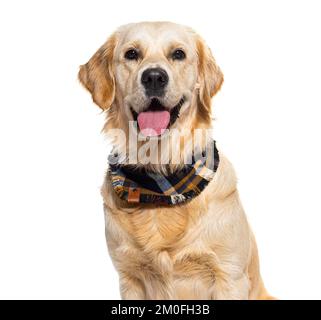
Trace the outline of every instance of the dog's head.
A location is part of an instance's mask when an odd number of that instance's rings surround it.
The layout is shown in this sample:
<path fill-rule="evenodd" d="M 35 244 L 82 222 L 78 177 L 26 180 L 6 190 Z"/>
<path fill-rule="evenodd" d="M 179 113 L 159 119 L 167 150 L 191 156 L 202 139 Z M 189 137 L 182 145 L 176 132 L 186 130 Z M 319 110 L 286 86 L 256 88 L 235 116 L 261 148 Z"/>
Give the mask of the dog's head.
<path fill-rule="evenodd" d="M 211 125 L 210 102 L 211 98 L 219 89 L 223 81 L 223 76 L 210 51 L 201 38 L 189 28 L 168 22 L 146 22 L 142 23 L 131 24 L 120 27 L 94 55 L 86 64 L 80 67 L 79 78 L 82 84 L 91 92 L 94 101 L 102 110 L 108 110 L 107 128 L 123 128 L 131 120 L 137 120 L 139 130 L 146 136 L 159 136 L 168 128 L 183 128 L 187 126 L 191 129 L 201 123 Z"/>

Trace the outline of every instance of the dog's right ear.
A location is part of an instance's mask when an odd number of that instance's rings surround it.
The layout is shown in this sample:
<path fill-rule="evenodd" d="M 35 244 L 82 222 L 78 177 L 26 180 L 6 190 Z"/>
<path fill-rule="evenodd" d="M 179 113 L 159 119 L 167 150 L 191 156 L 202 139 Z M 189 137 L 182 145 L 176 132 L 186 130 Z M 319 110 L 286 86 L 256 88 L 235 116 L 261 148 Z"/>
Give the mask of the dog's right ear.
<path fill-rule="evenodd" d="M 113 54 L 116 43 L 116 36 L 112 35 L 107 41 L 92 57 L 86 64 L 80 66 L 80 69 L 78 75 L 79 80 L 86 89 L 91 93 L 93 100 L 101 109 L 106 110 L 110 107 L 114 100 L 115 96 L 115 83 L 113 67 Z"/>

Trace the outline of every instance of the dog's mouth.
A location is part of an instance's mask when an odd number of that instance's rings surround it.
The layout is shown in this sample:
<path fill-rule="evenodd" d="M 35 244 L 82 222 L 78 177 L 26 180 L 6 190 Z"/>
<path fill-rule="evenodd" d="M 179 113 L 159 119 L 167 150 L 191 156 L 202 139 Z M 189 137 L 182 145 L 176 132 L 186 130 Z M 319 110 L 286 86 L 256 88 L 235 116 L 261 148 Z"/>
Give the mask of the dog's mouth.
<path fill-rule="evenodd" d="M 138 122 L 138 125 L 141 133 L 145 136 L 158 136 L 164 133 L 167 128 L 168 130 L 170 126 L 174 124 L 179 117 L 180 110 L 185 101 L 184 95 L 175 107 L 171 109 L 166 108 L 157 98 L 152 98 L 148 107 L 144 111 L 137 113 L 132 107 L 131 110 L 134 120 Z"/>

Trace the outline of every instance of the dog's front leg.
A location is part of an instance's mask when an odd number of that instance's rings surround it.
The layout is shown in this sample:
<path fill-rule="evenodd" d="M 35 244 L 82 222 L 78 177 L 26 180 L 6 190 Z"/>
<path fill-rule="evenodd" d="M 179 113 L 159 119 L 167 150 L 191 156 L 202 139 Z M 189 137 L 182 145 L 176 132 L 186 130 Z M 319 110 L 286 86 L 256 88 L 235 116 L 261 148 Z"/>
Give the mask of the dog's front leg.
<path fill-rule="evenodd" d="M 121 298 L 125 300 L 168 300 L 173 298 L 172 289 L 170 285 L 164 279 L 160 279 L 158 276 L 146 274 L 144 281 L 125 273 L 120 273 L 120 286 Z"/>
<path fill-rule="evenodd" d="M 121 298 L 124 300 L 142 300 L 146 299 L 146 295 L 144 286 L 141 280 L 132 276 L 132 275 L 125 273 L 120 273 L 120 290 Z"/>

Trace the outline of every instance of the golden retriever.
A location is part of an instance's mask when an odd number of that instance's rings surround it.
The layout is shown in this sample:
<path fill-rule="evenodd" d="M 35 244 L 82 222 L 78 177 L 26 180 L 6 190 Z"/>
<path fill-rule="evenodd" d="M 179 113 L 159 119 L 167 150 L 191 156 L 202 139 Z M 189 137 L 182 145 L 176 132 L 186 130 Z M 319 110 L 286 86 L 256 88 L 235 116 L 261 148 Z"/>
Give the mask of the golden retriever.
<path fill-rule="evenodd" d="M 115 267 L 119 274 L 121 297 L 125 299 L 269 299 L 259 272 L 259 262 L 256 244 L 242 207 L 237 190 L 235 173 L 229 161 L 220 153 L 220 162 L 214 177 L 203 191 L 191 200 L 175 205 L 146 204 L 135 201 L 131 203 L 120 198 L 114 191 L 109 173 L 107 174 L 102 189 L 105 213 L 107 245 Z M 106 124 L 103 130 L 108 134 L 113 131 L 122 129 L 121 139 L 113 137 L 112 143 L 115 150 L 128 160 L 132 152 L 129 143 L 131 133 L 141 137 L 142 130 L 147 139 L 137 139 L 138 149 L 153 141 L 149 146 L 149 156 L 156 156 L 155 161 L 147 161 L 147 153 L 139 158 L 131 168 L 135 170 L 143 167 L 150 172 L 162 174 L 174 173 L 184 166 L 184 158 L 191 149 L 186 147 L 196 129 L 204 130 L 211 128 L 211 99 L 223 84 L 223 75 L 210 50 L 199 35 L 187 27 L 168 22 L 143 22 L 121 26 L 93 56 L 88 62 L 80 67 L 79 80 L 90 92 L 95 103 L 106 112 Z M 171 154 L 165 159 L 164 153 L 156 151 L 161 141 L 172 150 L 181 151 L 175 162 Z M 155 103 L 167 109 L 146 117 L 147 109 Z M 164 129 L 177 129 L 180 135 L 163 134 Z M 198 144 L 201 148 L 205 147 L 208 138 L 203 135 Z M 139 127 L 129 126 L 140 116 Z M 149 133 L 149 124 L 154 131 Z"/>

